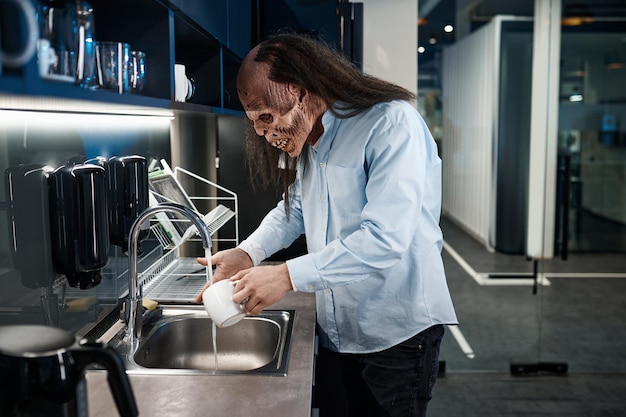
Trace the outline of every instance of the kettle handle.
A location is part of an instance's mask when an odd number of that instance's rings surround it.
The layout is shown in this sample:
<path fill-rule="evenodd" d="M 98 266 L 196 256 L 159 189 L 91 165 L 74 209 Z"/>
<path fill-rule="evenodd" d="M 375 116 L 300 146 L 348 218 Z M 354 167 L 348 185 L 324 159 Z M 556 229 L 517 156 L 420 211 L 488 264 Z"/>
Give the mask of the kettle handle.
<path fill-rule="evenodd" d="M 108 371 L 108 382 L 116 404 L 119 413 L 121 417 L 135 417 L 139 414 L 130 382 L 126 373 L 124 364 L 119 354 L 112 348 L 96 342 L 86 342 L 79 347 L 71 350 L 72 354 L 78 365 L 80 372 L 84 371 L 87 366 L 94 363 L 101 365 Z"/>

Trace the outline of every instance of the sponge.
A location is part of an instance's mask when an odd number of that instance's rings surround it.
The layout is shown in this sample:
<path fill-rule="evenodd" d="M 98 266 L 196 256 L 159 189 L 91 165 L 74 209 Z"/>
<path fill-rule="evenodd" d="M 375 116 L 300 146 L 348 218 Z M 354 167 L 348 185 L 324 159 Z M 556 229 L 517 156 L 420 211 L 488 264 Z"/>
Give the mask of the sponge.
<path fill-rule="evenodd" d="M 96 304 L 98 298 L 94 295 L 89 296 L 69 301 L 66 303 L 67 311 L 70 312 L 82 312 L 86 311 L 91 307 Z"/>
<path fill-rule="evenodd" d="M 142 304 L 146 311 L 152 311 L 156 309 L 158 305 L 158 302 L 150 299 L 144 298 L 142 300 Z"/>

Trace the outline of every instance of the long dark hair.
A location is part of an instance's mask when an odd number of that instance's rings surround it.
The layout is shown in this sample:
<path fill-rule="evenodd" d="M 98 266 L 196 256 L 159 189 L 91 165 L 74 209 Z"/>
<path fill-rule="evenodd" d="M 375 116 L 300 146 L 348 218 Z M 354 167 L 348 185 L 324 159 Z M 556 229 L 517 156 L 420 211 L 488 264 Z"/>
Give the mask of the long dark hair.
<path fill-rule="evenodd" d="M 400 99 L 409 101 L 415 99 L 415 94 L 400 86 L 363 73 L 335 48 L 320 40 L 304 34 L 282 33 L 273 36 L 261 43 L 254 60 L 260 63 L 267 62 L 271 64 L 269 79 L 279 83 L 292 83 L 320 96 L 330 110 L 339 118 L 349 118 L 365 111 L 378 103 Z M 246 153 L 249 172 L 253 182 L 259 182 L 265 187 L 282 185 L 287 210 L 289 210 L 289 186 L 293 183 L 297 160 L 270 145 L 266 140 L 256 134 L 251 121 L 246 118 Z M 301 157 L 305 156 L 309 146 L 305 145 Z"/>

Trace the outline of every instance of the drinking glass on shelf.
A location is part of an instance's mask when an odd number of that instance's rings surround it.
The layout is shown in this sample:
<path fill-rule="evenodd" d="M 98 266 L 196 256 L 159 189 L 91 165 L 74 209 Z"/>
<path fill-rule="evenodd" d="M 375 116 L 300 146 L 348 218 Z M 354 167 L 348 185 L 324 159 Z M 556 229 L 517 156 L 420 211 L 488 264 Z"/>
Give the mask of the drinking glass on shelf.
<path fill-rule="evenodd" d="M 121 94 L 130 92 L 131 83 L 130 82 L 130 69 L 132 68 L 131 51 L 130 45 L 126 43 L 116 42 L 96 42 L 97 56 L 96 54 L 97 61 L 98 83 L 101 88 L 114 90 Z"/>
<path fill-rule="evenodd" d="M 131 77 L 131 90 L 133 93 L 140 94 L 143 90 L 145 86 L 146 78 L 146 55 L 143 51 L 139 51 L 135 50 L 137 51 L 132 51 L 132 61 L 130 77 Z"/>

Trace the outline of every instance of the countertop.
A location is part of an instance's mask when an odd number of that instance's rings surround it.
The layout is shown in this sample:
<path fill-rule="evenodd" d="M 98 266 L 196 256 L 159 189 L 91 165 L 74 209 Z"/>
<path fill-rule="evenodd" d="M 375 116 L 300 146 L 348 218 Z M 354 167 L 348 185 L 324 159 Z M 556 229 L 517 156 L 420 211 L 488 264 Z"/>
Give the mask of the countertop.
<path fill-rule="evenodd" d="M 129 375 L 130 380 L 138 407 L 140 416 L 159 417 L 185 417 L 189 416 L 216 417 L 248 417 L 252 415 L 278 417 L 310 417 L 314 353 L 315 323 L 315 295 L 310 293 L 290 292 L 282 299 L 267 309 L 290 309 L 296 311 L 293 333 L 291 352 L 286 376 L 230 375 Z M 90 417 L 115 417 L 119 416 L 106 379 L 106 372 L 88 371 L 86 375 L 88 390 L 88 408 Z"/>

